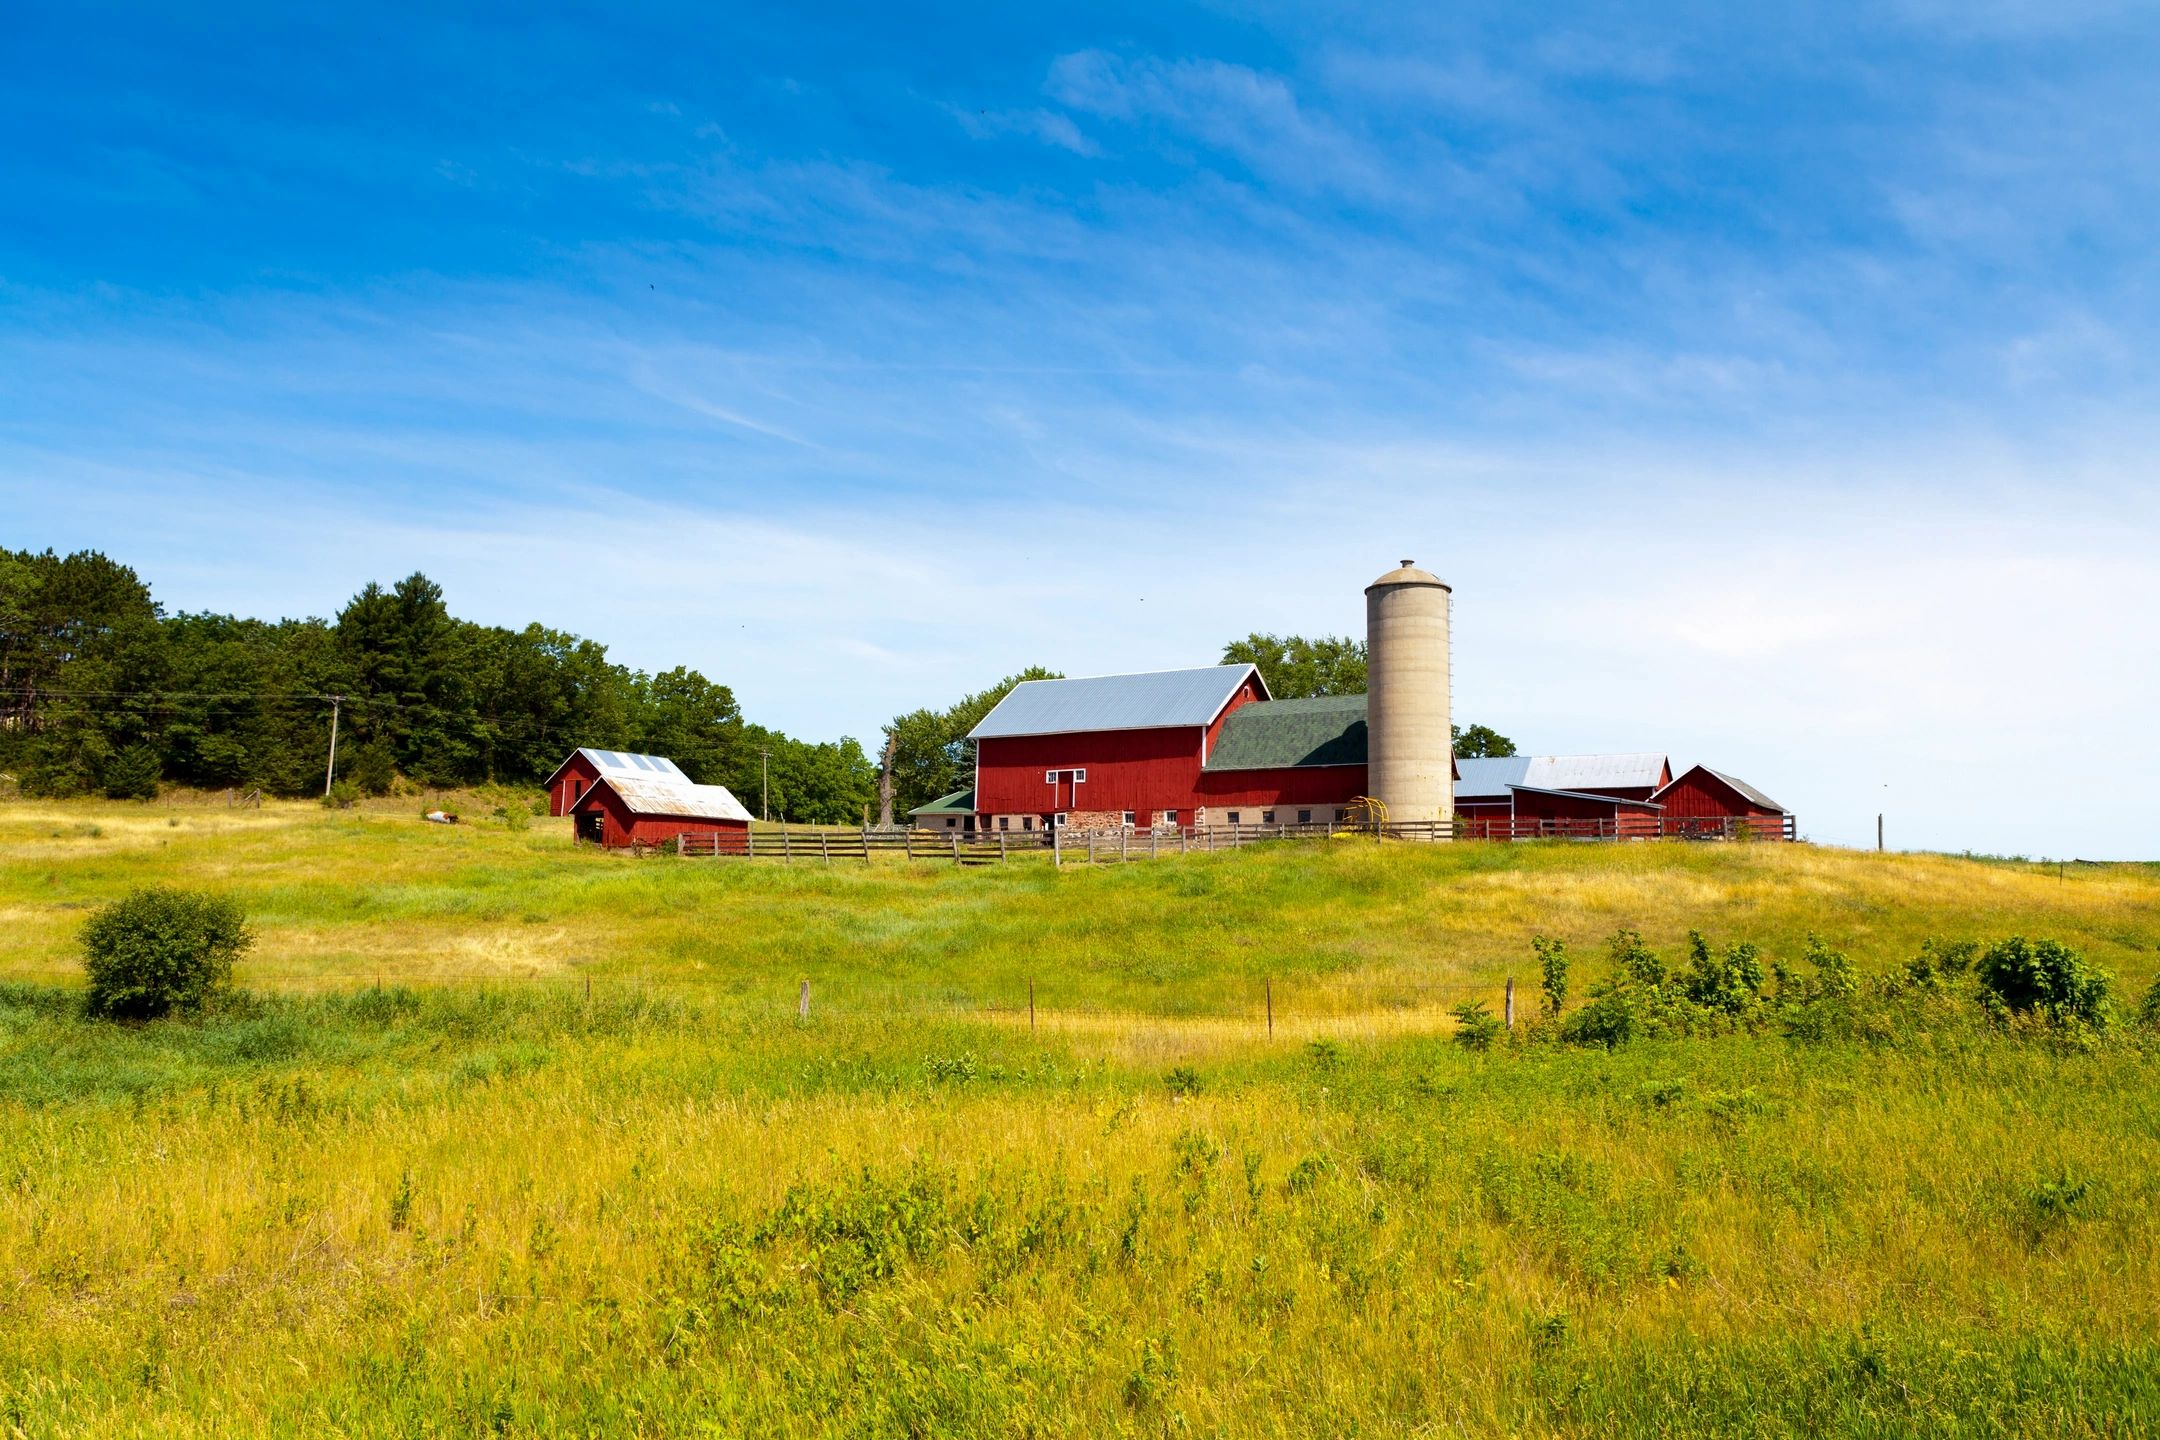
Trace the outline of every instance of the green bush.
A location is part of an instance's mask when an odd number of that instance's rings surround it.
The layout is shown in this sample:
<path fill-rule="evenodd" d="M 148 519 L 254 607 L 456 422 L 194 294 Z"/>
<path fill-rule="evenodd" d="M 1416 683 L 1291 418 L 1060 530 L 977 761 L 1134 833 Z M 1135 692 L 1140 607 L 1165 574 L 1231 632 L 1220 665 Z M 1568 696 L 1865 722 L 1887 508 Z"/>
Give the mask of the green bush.
<path fill-rule="evenodd" d="M 118 800 L 149 800 L 157 798 L 161 769 L 160 755 L 156 749 L 147 745 L 135 745 L 121 751 L 104 766 L 101 777 L 101 787 L 106 798 Z"/>
<path fill-rule="evenodd" d="M 2137 1013 L 2139 1024 L 2147 1030 L 2160 1031 L 2160 978 L 2156 978 L 2153 984 L 2147 991 L 2141 1002 Z"/>
<path fill-rule="evenodd" d="M 1539 959 L 1541 971 L 1541 985 L 1544 995 L 1545 1011 L 1548 1017 L 1558 1017 L 1564 1010 L 1568 992 L 1570 963 L 1565 942 L 1537 935 L 1532 940 L 1532 947 Z"/>
<path fill-rule="evenodd" d="M 350 779 L 338 779 L 330 788 L 321 803 L 327 808 L 350 809 L 356 806 L 362 795 L 361 787 Z"/>
<path fill-rule="evenodd" d="M 1633 1039 L 1637 1029 L 1633 991 L 1624 981 L 1593 988 L 1591 1002 L 1566 1018 L 1561 1024 L 1560 1037 L 1564 1043 L 1615 1050 Z"/>
<path fill-rule="evenodd" d="M 1718 955 L 1699 931 L 1689 931 L 1691 962 L 1683 982 L 1686 998 L 1702 1008 L 1734 1016 L 1744 1015 L 1758 1002 L 1765 977 L 1759 949 L 1752 942 L 1738 941 Z"/>
<path fill-rule="evenodd" d="M 1458 1025 L 1453 1037 L 1456 1043 L 1475 1051 L 1488 1051 L 1503 1032 L 1502 1021 L 1492 1013 L 1488 1002 L 1481 1000 L 1470 1000 L 1454 1006 L 1452 1012 Z"/>
<path fill-rule="evenodd" d="M 151 1018 L 176 1010 L 197 1010 L 207 998 L 229 983 L 232 964 L 253 943 L 238 905 L 228 900 L 204 893 L 156 887 L 139 890 L 96 913 L 85 926 L 81 937 L 89 983 L 87 1006 L 90 1014 L 116 1018 Z"/>
<path fill-rule="evenodd" d="M 2080 952 L 2053 940 L 2028 941 L 2024 936 L 2012 936 L 1986 948 L 1975 967 L 1984 1002 L 1999 1014 L 2037 1015 L 2056 1026 L 2079 1025 L 2102 1029 L 2108 1021 L 2111 978 L 2107 972 L 2089 963 Z"/>

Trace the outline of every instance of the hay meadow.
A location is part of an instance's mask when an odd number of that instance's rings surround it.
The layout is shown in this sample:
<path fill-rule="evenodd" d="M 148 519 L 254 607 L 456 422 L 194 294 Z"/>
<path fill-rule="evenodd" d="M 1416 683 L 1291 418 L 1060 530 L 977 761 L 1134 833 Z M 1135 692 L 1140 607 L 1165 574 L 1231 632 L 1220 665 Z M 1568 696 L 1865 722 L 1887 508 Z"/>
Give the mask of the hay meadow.
<path fill-rule="evenodd" d="M 1330 841 L 1092 869 L 643 861 L 574 850 L 559 822 L 505 816 L 430 828 L 403 810 L 0 804 L 0 1433 L 11 1435 L 2144 1435 L 2160 1428 L 2160 1055 L 2133 1013 L 2160 965 L 2160 870 L 1758 846 L 1388 846 Z M 1576 1005 L 1604 978 L 1604 938 L 1623 928 L 1677 958 L 1691 929 L 1799 966 L 1813 934 L 1861 974 L 1860 1024 L 1825 1032 L 1776 1020 L 1602 1048 L 1563 1044 L 1539 1023 L 1534 934 L 1570 943 Z M 239 900 L 258 936 L 231 997 L 203 1016 L 126 1026 L 82 1018 L 74 936 L 91 908 L 150 882 L 202 886 Z M 1884 988 L 1927 944 L 2016 933 L 2060 939 L 2112 973 L 2120 1016 L 2098 1035 L 2000 1026 L 1957 993 L 1912 997 Z M 1499 997 L 1512 974 L 1525 1024 L 1486 1052 L 1458 1044 L 1454 1006 Z"/>

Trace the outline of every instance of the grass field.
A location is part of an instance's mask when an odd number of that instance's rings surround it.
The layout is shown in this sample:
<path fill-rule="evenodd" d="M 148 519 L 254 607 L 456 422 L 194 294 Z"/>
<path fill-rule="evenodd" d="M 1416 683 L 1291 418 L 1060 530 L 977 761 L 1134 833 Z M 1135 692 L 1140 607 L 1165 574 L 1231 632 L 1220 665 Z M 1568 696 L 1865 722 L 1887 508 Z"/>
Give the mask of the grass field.
<path fill-rule="evenodd" d="M 1603 937 L 1624 925 L 1671 952 L 1691 927 L 1793 960 L 1814 931 L 1873 973 L 1899 967 L 1927 937 L 2056 936 L 2108 968 L 2131 1005 L 2160 965 L 2160 868 L 2055 868 L 1776 846 L 1296 846 L 1112 868 L 794 867 L 629 859 L 574 851 L 554 823 L 426 828 L 405 815 L 14 804 L 0 808 L 0 1421 L 5 1434 L 1295 1435 L 2148 1434 L 2160 1428 L 2160 1058 L 2124 1024 L 2090 1047 L 2000 1033 L 1956 999 L 1887 1008 L 1871 1039 L 1796 1040 L 1776 1027 L 1592 1051 L 1543 1042 L 1474 1053 L 1451 1041 L 1446 1007 L 1519 975 L 1531 1006 L 1533 932 L 1573 941 L 1582 995 Z M 243 901 L 260 938 L 237 978 L 250 994 L 201 1019 L 127 1027 L 79 1018 L 72 937 L 89 907 L 156 880 L 215 888 Z"/>

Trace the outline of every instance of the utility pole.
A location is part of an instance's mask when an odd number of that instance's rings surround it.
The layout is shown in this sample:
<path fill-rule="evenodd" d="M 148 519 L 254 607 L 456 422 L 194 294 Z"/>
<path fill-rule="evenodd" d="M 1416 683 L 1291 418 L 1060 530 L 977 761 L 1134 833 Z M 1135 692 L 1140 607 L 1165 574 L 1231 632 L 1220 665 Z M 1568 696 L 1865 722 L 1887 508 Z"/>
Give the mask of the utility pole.
<path fill-rule="evenodd" d="M 771 753 L 769 749 L 762 749 L 759 751 L 761 758 L 761 819 L 768 823 L 770 819 L 769 802 L 769 757 Z"/>
<path fill-rule="evenodd" d="M 329 754 L 324 795 L 326 799 L 330 796 L 334 781 L 336 754 L 342 695 L 332 695 L 333 713 L 330 733 Z"/>

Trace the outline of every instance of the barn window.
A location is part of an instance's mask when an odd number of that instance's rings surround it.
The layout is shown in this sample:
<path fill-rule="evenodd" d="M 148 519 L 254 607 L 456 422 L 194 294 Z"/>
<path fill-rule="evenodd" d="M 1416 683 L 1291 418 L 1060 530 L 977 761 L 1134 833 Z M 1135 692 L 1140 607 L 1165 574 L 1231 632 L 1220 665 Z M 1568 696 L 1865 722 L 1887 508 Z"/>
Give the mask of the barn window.
<path fill-rule="evenodd" d="M 1055 770 L 1046 770 L 1044 783 L 1053 785 L 1057 783 L 1059 773 Z"/>
<path fill-rule="evenodd" d="M 1227 815 L 1227 822 L 1234 826 L 1241 823 L 1241 812 L 1235 811 L 1230 811 Z"/>
<path fill-rule="evenodd" d="M 1023 831 L 1027 831 L 1032 830 L 1032 816 L 1023 816 L 1021 819 L 1021 827 Z"/>
<path fill-rule="evenodd" d="M 1261 823 L 1266 824 L 1272 824 L 1276 823 L 1276 812 L 1272 810 L 1267 810 L 1262 813 Z"/>
<path fill-rule="evenodd" d="M 1076 768 L 1071 772 L 1072 778 L 1075 784 L 1085 783 L 1088 777 L 1086 768 Z"/>
<path fill-rule="evenodd" d="M 1309 809 L 1300 809 L 1298 812 L 1298 823 L 1302 825 L 1312 823 L 1312 811 Z"/>
<path fill-rule="evenodd" d="M 1001 830 L 1009 830 L 1010 826 L 1010 816 L 1004 816 L 1002 815 L 998 817 L 998 828 Z"/>
<path fill-rule="evenodd" d="M 1347 809 L 1338 806 L 1333 813 L 1333 817 L 1335 821 L 1340 822 L 1347 820 L 1348 816 Z"/>
<path fill-rule="evenodd" d="M 1129 810 L 1122 812 L 1122 824 L 1127 827 L 1132 827 L 1135 822 L 1135 812 Z"/>
<path fill-rule="evenodd" d="M 958 824 L 957 817 L 947 817 L 945 823 L 948 828 L 956 828 Z"/>
<path fill-rule="evenodd" d="M 1174 809 L 1161 811 L 1158 818 L 1158 824 L 1169 827 L 1175 827 L 1178 822 L 1178 812 Z"/>

